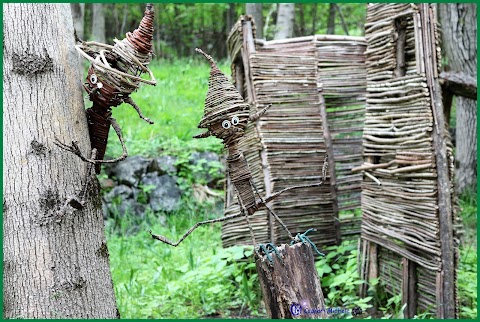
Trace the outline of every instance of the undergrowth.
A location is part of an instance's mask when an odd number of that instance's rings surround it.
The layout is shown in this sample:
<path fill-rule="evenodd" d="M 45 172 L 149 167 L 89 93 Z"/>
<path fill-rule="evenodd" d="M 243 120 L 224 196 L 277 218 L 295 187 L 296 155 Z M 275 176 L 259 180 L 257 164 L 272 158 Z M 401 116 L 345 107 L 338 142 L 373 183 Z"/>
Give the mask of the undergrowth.
<path fill-rule="evenodd" d="M 162 215 L 149 214 L 141 222 L 131 217 L 123 217 L 119 220 L 109 219 L 107 226 L 107 235 L 113 279 L 118 308 L 122 318 L 196 318 L 208 316 L 228 317 L 232 315 L 261 315 L 258 283 L 251 250 L 238 247 L 222 248 L 220 240 L 220 225 L 202 226 L 176 248 L 164 244 L 151 238 L 148 230 L 175 240 L 198 221 L 213 218 L 214 205 L 210 204 L 196 205 L 184 200 L 182 208 L 166 217 L 166 222 L 162 224 Z M 133 231 L 131 227 L 139 227 Z"/>

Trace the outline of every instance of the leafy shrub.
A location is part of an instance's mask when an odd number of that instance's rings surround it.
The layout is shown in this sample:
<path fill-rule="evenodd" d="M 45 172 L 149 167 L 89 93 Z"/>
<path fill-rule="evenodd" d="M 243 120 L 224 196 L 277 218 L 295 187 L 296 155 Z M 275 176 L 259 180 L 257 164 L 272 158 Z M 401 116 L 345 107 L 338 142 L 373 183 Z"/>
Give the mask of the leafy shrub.
<path fill-rule="evenodd" d="M 469 319 L 477 319 L 477 251 L 472 246 L 460 249 L 460 260 L 458 272 L 458 282 L 460 318 Z"/>
<path fill-rule="evenodd" d="M 345 241 L 341 245 L 328 247 L 324 250 L 329 251 L 327 255 L 319 259 L 316 264 L 325 298 L 325 303 L 326 307 L 343 307 L 350 310 L 357 305 L 364 311 L 373 306 L 369 303 L 373 298 L 369 296 L 362 299 L 358 295 L 358 286 L 365 282 L 359 278 L 357 267 L 357 250 L 356 243 L 351 241 Z M 335 316 L 335 318 L 341 317 L 348 318 L 352 318 L 351 314 L 346 316 Z"/>

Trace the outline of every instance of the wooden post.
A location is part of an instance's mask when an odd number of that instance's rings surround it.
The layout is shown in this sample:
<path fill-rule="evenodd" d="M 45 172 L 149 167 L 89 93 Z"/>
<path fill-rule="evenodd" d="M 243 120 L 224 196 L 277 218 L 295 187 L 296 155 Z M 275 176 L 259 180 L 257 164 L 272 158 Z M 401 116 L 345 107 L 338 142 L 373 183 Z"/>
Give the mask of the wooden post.
<path fill-rule="evenodd" d="M 402 260 L 403 269 L 402 288 L 402 305 L 407 303 L 404 313 L 404 317 L 408 319 L 412 319 L 415 315 L 417 310 L 417 303 L 418 299 L 417 286 L 417 280 L 416 263 L 404 257 Z"/>
<path fill-rule="evenodd" d="M 440 285 L 437 282 L 438 293 L 441 297 L 438 301 L 437 318 L 451 319 L 456 318 L 456 300 L 455 261 L 454 261 L 456 249 L 453 240 L 453 224 L 452 195 L 449 168 L 449 161 L 447 158 L 447 141 L 444 115 L 443 111 L 441 90 L 439 82 L 435 41 L 435 33 L 434 29 L 435 23 L 434 11 L 430 4 L 419 4 L 419 23 L 422 27 L 420 31 L 424 45 L 422 49 L 428 88 L 431 96 L 431 102 L 435 123 L 433 134 L 433 144 L 436 163 L 438 192 L 438 206 L 440 230 L 440 236 L 442 256 L 442 268 Z"/>
<path fill-rule="evenodd" d="M 319 110 L 322 122 L 323 132 L 325 142 L 326 154 L 328 157 L 328 164 L 329 178 L 330 188 L 332 199 L 332 215 L 335 219 L 334 220 L 334 225 L 336 236 L 336 244 L 339 245 L 341 244 L 341 236 L 339 215 L 336 178 L 335 158 L 332 139 L 329 128 L 328 123 L 328 119 L 326 109 L 326 105 L 324 97 L 320 90 L 324 90 L 321 87 L 318 94 L 319 100 Z M 317 65 L 317 76 L 318 74 L 318 63 Z M 320 84 L 321 79 L 317 78 Z M 318 60 L 318 52 L 317 55 L 317 62 Z"/>
<path fill-rule="evenodd" d="M 314 255 L 310 245 L 299 243 L 289 246 L 284 244 L 277 248 L 279 253 L 283 258 L 281 261 L 274 252 L 270 255 L 274 263 L 270 263 L 266 256 L 256 257 L 256 265 L 265 303 L 266 309 L 271 318 L 323 318 L 327 317 L 324 299 L 319 278 L 314 261 Z M 307 313 L 314 309 L 317 313 Z"/>

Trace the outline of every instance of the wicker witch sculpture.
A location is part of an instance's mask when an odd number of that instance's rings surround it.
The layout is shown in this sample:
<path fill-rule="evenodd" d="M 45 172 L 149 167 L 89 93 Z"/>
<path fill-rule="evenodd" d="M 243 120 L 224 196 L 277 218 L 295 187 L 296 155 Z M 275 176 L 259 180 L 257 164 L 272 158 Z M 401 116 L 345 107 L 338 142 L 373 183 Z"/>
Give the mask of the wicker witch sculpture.
<path fill-rule="evenodd" d="M 214 136 L 222 140 L 228 155 L 226 159 L 227 163 L 227 170 L 236 192 L 240 207 L 240 213 L 197 223 L 176 242 L 169 241 L 166 237 L 152 234 L 153 238 L 159 240 L 172 246 L 176 246 L 180 243 L 199 226 L 211 223 L 220 222 L 241 216 L 245 217 L 248 225 L 253 243 L 256 245 L 255 237 L 251 226 L 249 217 L 264 206 L 270 212 L 287 233 L 293 242 L 302 241 L 309 241 L 305 234 L 298 234 L 295 238 L 280 218 L 267 204 L 288 190 L 300 188 L 319 186 L 324 181 L 315 184 L 289 187 L 271 195 L 267 198 L 262 198 L 255 186 L 246 160 L 238 146 L 239 141 L 243 135 L 248 123 L 257 121 L 261 116 L 265 114 L 271 105 L 267 106 L 255 114 L 250 115 L 250 105 L 246 103 L 234 86 L 218 68 L 211 56 L 196 48 L 197 52 L 205 56 L 212 66 L 209 79 L 209 87 L 205 101 L 204 116 L 197 127 L 207 129 L 207 131 L 193 138 L 203 138 Z M 325 179 L 326 162 L 323 167 L 323 176 Z M 264 245 L 259 246 L 268 254 Z M 275 247 L 267 243 L 266 247 Z"/>
<path fill-rule="evenodd" d="M 61 147 L 76 154 L 84 161 L 95 165 L 97 174 L 100 172 L 100 163 L 111 163 L 125 159 L 128 155 L 121 132 L 120 126 L 112 116 L 111 109 L 125 102 L 131 105 L 137 112 L 142 119 L 151 124 L 154 123 L 149 119 L 144 117 L 136 103 L 131 99 L 130 94 L 137 90 L 141 82 L 156 86 L 156 81 L 148 65 L 152 58 L 153 53 L 152 48 L 154 14 L 153 4 L 147 4 L 145 12 L 138 28 L 132 32 L 128 32 L 123 40 L 114 40 L 115 46 L 94 42 L 82 42 L 75 46 L 78 52 L 91 63 L 84 87 L 93 103 L 92 107 L 86 111 L 93 156 L 89 158 L 84 157 L 75 141 L 70 145 L 66 145 L 57 140 L 56 144 Z M 120 157 L 110 160 L 103 160 L 107 144 L 110 125 L 114 128 L 122 146 L 123 153 Z M 144 79 L 139 76 L 147 72 L 150 79 Z"/>
<path fill-rule="evenodd" d="M 66 145 L 56 138 L 56 145 L 79 156 L 83 161 L 89 163 L 86 175 L 87 179 L 80 197 L 69 197 L 59 212 L 60 216 L 71 207 L 79 210 L 84 206 L 86 194 L 93 176 L 91 167 L 95 166 L 95 173 L 100 173 L 100 163 L 111 163 L 125 159 L 128 155 L 121 132 L 120 126 L 112 116 L 112 108 L 118 106 L 124 102 L 131 105 L 137 112 L 142 119 L 153 125 L 151 120 L 143 116 L 139 108 L 129 95 L 137 90 L 141 83 L 156 85 L 156 81 L 148 66 L 153 54 L 152 48 L 154 15 L 153 4 L 147 4 L 145 12 L 138 28 L 132 32 L 128 32 L 123 40 L 114 39 L 115 45 L 104 44 L 92 41 L 88 42 L 81 41 L 81 43 L 75 46 L 78 52 L 91 63 L 84 87 L 90 99 L 93 103 L 91 107 L 86 110 L 88 126 L 92 150 L 90 157 L 84 157 L 76 141 L 72 141 L 72 145 Z M 110 125 L 113 127 L 120 141 L 123 153 L 120 157 L 109 160 L 103 160 L 107 144 Z M 139 77 L 145 73 L 149 74 L 149 80 Z"/>

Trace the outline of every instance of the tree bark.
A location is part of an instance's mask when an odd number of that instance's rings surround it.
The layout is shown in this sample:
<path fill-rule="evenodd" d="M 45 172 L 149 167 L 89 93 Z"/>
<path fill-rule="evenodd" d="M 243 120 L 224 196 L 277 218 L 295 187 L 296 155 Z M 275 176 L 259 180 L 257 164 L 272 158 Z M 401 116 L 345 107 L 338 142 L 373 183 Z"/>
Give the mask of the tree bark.
<path fill-rule="evenodd" d="M 461 72 L 476 79 L 477 75 L 477 21 L 476 4 L 472 3 L 443 3 L 439 5 L 439 15 L 443 33 L 443 40 L 444 54 L 448 59 L 449 70 L 453 72 Z M 463 97 L 456 97 L 456 103 L 457 123 L 456 130 L 456 186 L 459 193 L 470 187 L 475 190 L 477 177 L 476 169 L 477 161 L 477 101 Z"/>
<path fill-rule="evenodd" d="M 256 39 L 260 39 L 264 38 L 263 33 L 263 29 L 264 23 L 263 25 L 262 3 L 246 3 L 246 14 L 254 16 L 253 17 L 255 22 L 256 28 Z"/>
<path fill-rule="evenodd" d="M 278 7 L 278 11 L 276 27 L 276 32 L 274 38 L 275 40 L 289 38 L 293 36 L 294 27 L 294 23 L 295 3 L 280 3 Z"/>
<path fill-rule="evenodd" d="M 327 34 L 335 34 L 335 11 L 336 13 L 335 5 L 337 4 L 333 3 L 330 3 L 329 6 L 329 13 L 327 23 Z"/>
<path fill-rule="evenodd" d="M 89 153 L 90 146 L 81 85 L 76 64 L 78 56 L 74 48 L 73 23 L 69 4 L 5 4 L 3 8 L 4 26 L 3 85 L 3 153 L 4 157 L 3 186 L 3 256 L 3 300 L 4 318 L 118 318 L 109 264 L 109 255 L 106 243 L 98 184 L 91 185 L 84 209 L 68 211 L 63 216 L 58 211 L 68 197 L 76 195 L 82 190 L 87 166 L 77 156 L 60 149 L 53 144 L 55 135 L 65 143 L 76 139 L 82 151 Z"/>
<path fill-rule="evenodd" d="M 314 255 L 310 245 L 298 243 L 293 246 L 283 245 L 277 248 L 282 260 L 279 259 L 275 253 L 270 254 L 273 261 L 271 265 L 266 256 L 256 257 L 256 266 L 267 312 L 271 318 L 299 318 L 303 319 L 318 318 L 324 318 L 327 316 L 325 311 L 319 311 L 325 308 L 324 297 L 321 288 L 320 280 L 316 268 L 314 260 Z M 319 309 L 315 313 L 310 310 Z"/>
<path fill-rule="evenodd" d="M 93 40 L 97 42 L 104 43 L 106 42 L 105 23 L 104 4 L 102 3 L 93 3 L 92 6 L 93 15 L 92 20 L 92 40 Z"/>
<path fill-rule="evenodd" d="M 81 39 L 85 38 L 84 37 L 84 22 L 85 4 L 83 3 L 70 3 L 71 9 L 74 27 L 76 31 L 77 36 Z"/>

